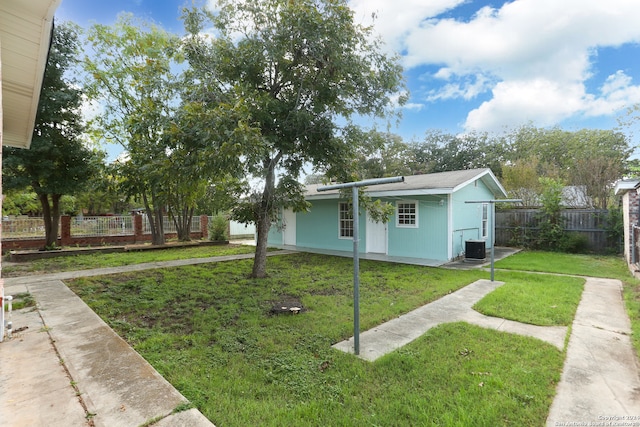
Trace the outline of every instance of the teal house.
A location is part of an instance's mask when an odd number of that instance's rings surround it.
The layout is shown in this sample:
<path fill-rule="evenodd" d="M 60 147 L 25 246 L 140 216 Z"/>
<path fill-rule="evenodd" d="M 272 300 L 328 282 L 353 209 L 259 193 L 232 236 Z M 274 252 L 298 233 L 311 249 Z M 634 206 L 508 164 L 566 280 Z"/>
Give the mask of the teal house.
<path fill-rule="evenodd" d="M 426 265 L 438 265 L 465 256 L 466 241 L 484 242 L 485 249 L 490 248 L 492 240 L 491 219 L 492 210 L 489 203 L 471 203 L 505 198 L 507 193 L 489 168 L 446 172 L 421 175 L 406 176 L 404 182 L 378 185 L 365 188 L 366 193 L 374 200 L 378 199 L 393 205 L 395 211 L 387 223 L 376 223 L 361 209 L 359 220 L 360 251 L 364 258 L 380 259 L 393 258 L 422 259 Z M 310 211 L 296 213 L 289 210 L 283 210 L 279 223 L 272 226 L 268 240 L 269 246 L 292 247 L 313 252 L 330 253 L 353 251 L 353 220 L 350 210 L 350 199 L 342 198 L 338 190 L 317 192 L 318 185 L 309 185 L 306 190 L 305 198 L 311 205 Z"/>

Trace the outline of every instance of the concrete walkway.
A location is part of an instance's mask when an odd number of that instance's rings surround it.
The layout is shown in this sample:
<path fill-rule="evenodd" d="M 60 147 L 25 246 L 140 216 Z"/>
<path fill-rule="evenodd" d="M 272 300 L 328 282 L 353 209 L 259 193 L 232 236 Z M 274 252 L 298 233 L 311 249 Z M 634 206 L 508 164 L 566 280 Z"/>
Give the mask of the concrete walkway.
<path fill-rule="evenodd" d="M 251 258 L 252 254 L 160 262 L 4 279 L 5 295 L 31 294 L 37 303 L 37 309 L 29 308 L 14 312 L 12 317 L 14 333 L 12 339 L 0 343 L 0 427 L 134 426 L 149 425 L 164 427 L 214 426 L 195 408 L 173 413 L 189 402 L 61 281 L 74 278 Z M 270 252 L 267 256 L 286 255 L 288 251 Z"/>
<path fill-rule="evenodd" d="M 214 425 L 195 408 L 173 413 L 187 404 L 187 400 L 120 338 L 79 298 L 65 286 L 62 280 L 78 277 L 249 258 L 253 255 L 236 256 L 176 261 L 5 279 L 6 295 L 30 292 L 38 304 L 38 309 L 24 309 L 14 313 L 13 320 L 14 337 L 0 344 L 0 426 L 45 426 L 49 427 L 84 426 L 210 426 Z M 546 426 L 595 424 L 640 415 L 640 383 L 637 362 L 630 340 L 630 326 L 621 295 L 621 282 L 614 280 L 588 278 L 573 326 L 563 372 Z M 441 299 L 360 334 L 360 357 L 371 361 L 410 342 L 438 323 L 464 321 L 492 329 L 535 337 L 563 349 L 567 332 L 566 327 L 538 327 L 481 315 L 471 309 L 472 305 L 502 283 L 480 280 Z M 353 352 L 353 339 L 335 345 L 339 350 Z M 270 253 L 270 257 L 290 253 L 283 251 Z"/>
<path fill-rule="evenodd" d="M 622 296 L 622 283 L 617 280 L 588 278 L 573 324 L 561 380 L 547 422 L 548 427 L 566 425 L 640 425 L 640 380 L 637 359 L 631 343 L 631 327 Z"/>
<path fill-rule="evenodd" d="M 472 306 L 486 295 L 504 283 L 502 282 L 483 280 L 479 280 L 442 298 L 360 334 L 360 348 L 359 357 L 369 361 L 374 361 L 378 358 L 409 343 L 422 335 L 432 328 L 441 324 L 463 321 L 487 328 L 534 337 L 550 343 L 562 351 L 568 327 L 545 327 L 530 325 L 483 315 L 473 310 Z M 334 348 L 354 354 L 354 337 L 333 345 Z"/>

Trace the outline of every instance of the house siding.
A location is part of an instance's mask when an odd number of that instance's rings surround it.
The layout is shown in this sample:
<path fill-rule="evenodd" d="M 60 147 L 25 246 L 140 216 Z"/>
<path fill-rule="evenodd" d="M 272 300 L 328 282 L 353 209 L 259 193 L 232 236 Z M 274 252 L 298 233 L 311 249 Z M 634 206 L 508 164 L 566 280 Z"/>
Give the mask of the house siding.
<path fill-rule="evenodd" d="M 447 260 L 447 207 L 445 202 L 441 207 L 439 200 L 443 200 L 444 196 L 420 196 L 402 198 L 403 201 L 416 200 L 418 207 L 418 228 L 397 227 L 397 209 L 394 209 L 394 213 L 390 219 L 388 226 L 388 255 L 393 256 L 413 257 L 440 260 Z M 390 202 L 396 207 L 397 200 L 382 199 L 382 201 Z"/>
<path fill-rule="evenodd" d="M 466 203 L 470 201 L 491 200 L 495 197 L 486 185 L 480 180 L 476 180 L 455 192 L 452 198 L 452 242 L 452 258 L 460 257 L 465 252 L 465 242 L 468 240 L 486 240 L 486 248 L 491 248 L 493 230 L 490 228 L 492 214 L 490 205 L 489 208 L 488 227 L 486 239 L 482 238 L 482 203 Z"/>
<path fill-rule="evenodd" d="M 280 217 L 277 222 L 271 224 L 268 235 L 267 239 L 269 244 L 274 245 L 283 245 L 283 235 L 281 227 L 282 221 Z"/>
<path fill-rule="evenodd" d="M 469 201 L 492 200 L 496 198 L 495 188 L 484 183 L 480 173 L 476 178 L 458 186 L 451 194 L 449 190 L 444 190 L 439 194 L 428 194 L 395 196 L 392 190 L 377 199 L 393 205 L 394 209 L 386 228 L 386 254 L 390 256 L 418 258 L 445 262 L 464 255 L 466 241 L 482 239 L 482 213 L 483 205 L 479 203 L 465 203 Z M 339 237 L 339 203 L 351 200 L 330 198 L 324 199 L 312 198 L 307 200 L 311 203 L 310 211 L 303 213 L 298 213 L 296 217 L 296 245 L 301 248 L 347 251 L 353 251 L 353 239 Z M 415 202 L 417 207 L 417 226 L 413 227 L 411 219 L 403 225 L 397 223 L 398 202 Z M 359 251 L 364 254 L 367 250 L 367 214 L 361 208 L 359 220 Z M 269 238 L 269 244 L 282 245 L 282 232 L 273 226 Z M 489 205 L 487 224 L 486 248 L 490 248 L 492 237 L 491 222 L 491 206 Z M 411 215 L 411 208 L 404 215 Z M 418 188 L 415 193 L 425 192 Z M 403 194 L 412 194 L 405 191 Z"/>
<path fill-rule="evenodd" d="M 344 251 L 353 250 L 353 240 L 350 238 L 339 238 L 339 219 L 338 204 L 347 200 L 340 200 L 333 199 L 329 200 L 317 200 L 311 202 L 311 209 L 307 212 L 298 214 L 296 231 L 297 241 L 297 246 L 310 248 L 336 250 Z M 366 216 L 361 211 L 359 217 L 360 225 L 359 229 L 360 237 L 360 251 L 363 251 L 366 246 Z"/>

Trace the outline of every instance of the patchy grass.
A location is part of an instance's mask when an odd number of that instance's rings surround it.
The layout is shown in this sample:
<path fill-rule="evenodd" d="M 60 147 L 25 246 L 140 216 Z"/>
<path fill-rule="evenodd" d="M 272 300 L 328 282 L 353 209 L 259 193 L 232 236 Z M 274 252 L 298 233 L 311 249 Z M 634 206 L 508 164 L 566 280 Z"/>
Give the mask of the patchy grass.
<path fill-rule="evenodd" d="M 502 273 L 501 279 L 505 284 L 483 298 L 473 308 L 486 315 L 542 326 L 570 326 L 572 322 L 580 300 L 585 280 L 580 278 L 533 274 L 517 273 Z"/>
<path fill-rule="evenodd" d="M 619 279 L 625 279 L 629 277 L 629 271 L 621 257 L 613 256 L 582 255 L 553 252 L 532 251 L 523 251 L 508 257 L 495 263 L 495 268 L 503 269 L 575 275 L 593 277 L 601 277 Z"/>
<path fill-rule="evenodd" d="M 12 296 L 12 310 L 19 310 L 24 308 L 33 307 L 36 305 L 35 301 L 30 293 L 20 293 Z M 8 303 L 5 307 L 5 311 L 9 310 L 8 309 Z"/>
<path fill-rule="evenodd" d="M 551 346 L 534 339 L 484 329 L 462 323 L 441 325 L 407 346 L 372 363 L 332 349 L 331 345 L 351 336 L 353 324 L 352 267 L 351 259 L 308 254 L 298 254 L 269 258 L 269 278 L 258 280 L 248 278 L 251 260 L 78 279 L 68 285 L 212 421 L 218 426 L 271 425 L 426 425 L 543 426 L 560 375 L 564 355 Z M 489 274 L 479 271 L 457 271 L 362 260 L 361 265 L 361 329 L 367 329 L 440 297 Z M 298 315 L 273 315 L 270 309 L 280 301 L 298 299 L 306 310 Z M 509 282 L 521 280 L 525 275 L 513 274 Z"/>
<path fill-rule="evenodd" d="M 10 277 L 86 269 L 110 267 L 151 262 L 157 262 L 182 259 L 210 257 L 251 253 L 255 252 L 255 247 L 235 244 L 228 245 L 200 246 L 155 250 L 135 251 L 119 253 L 101 254 L 86 254 L 37 260 L 21 263 L 13 263 L 7 266 L 3 266 L 2 273 L 3 277 Z"/>

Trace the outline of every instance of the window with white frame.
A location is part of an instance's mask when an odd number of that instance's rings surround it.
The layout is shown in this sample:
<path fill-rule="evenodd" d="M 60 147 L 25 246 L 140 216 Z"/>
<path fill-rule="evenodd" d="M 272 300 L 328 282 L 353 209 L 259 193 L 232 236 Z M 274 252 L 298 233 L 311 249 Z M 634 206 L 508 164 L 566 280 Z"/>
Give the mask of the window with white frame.
<path fill-rule="evenodd" d="M 417 228 L 418 226 L 418 203 L 415 201 L 398 201 L 396 211 L 396 227 Z"/>
<path fill-rule="evenodd" d="M 488 205 L 489 204 L 486 203 L 482 204 L 482 225 L 481 223 L 482 238 L 485 239 L 488 237 Z"/>
<path fill-rule="evenodd" d="M 353 215 L 350 203 L 344 202 L 339 202 L 339 238 L 353 238 Z"/>

